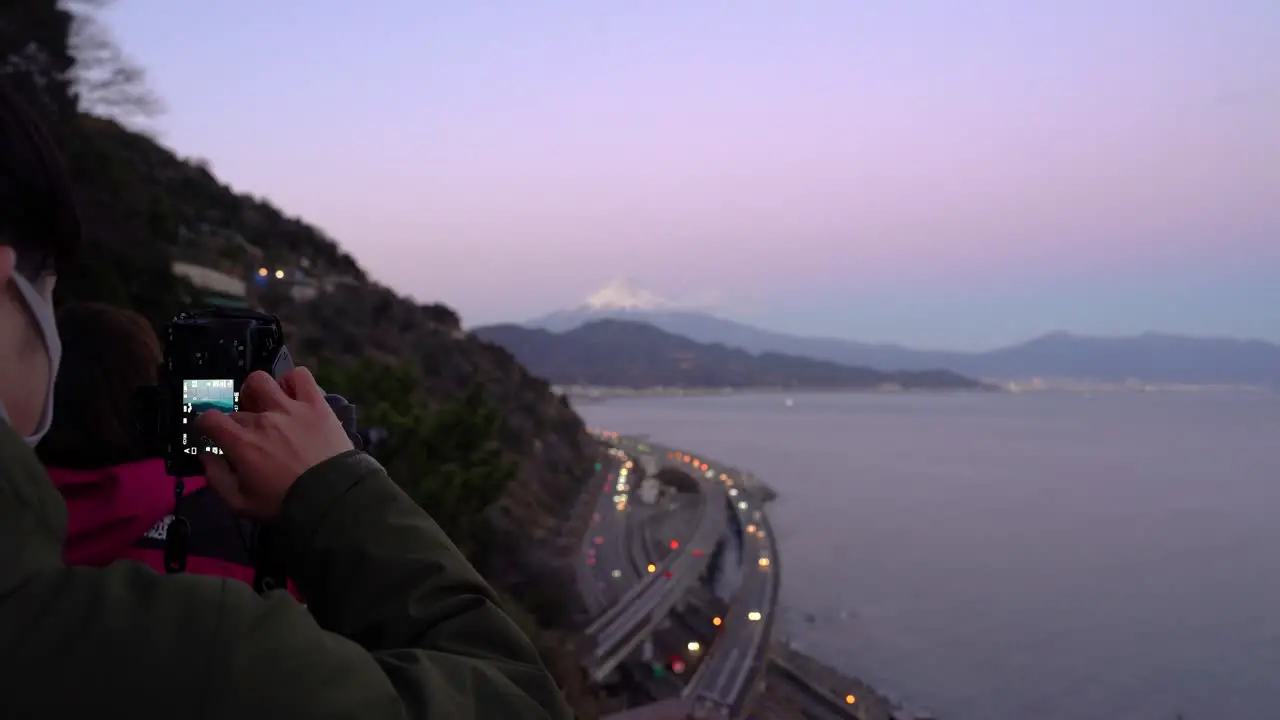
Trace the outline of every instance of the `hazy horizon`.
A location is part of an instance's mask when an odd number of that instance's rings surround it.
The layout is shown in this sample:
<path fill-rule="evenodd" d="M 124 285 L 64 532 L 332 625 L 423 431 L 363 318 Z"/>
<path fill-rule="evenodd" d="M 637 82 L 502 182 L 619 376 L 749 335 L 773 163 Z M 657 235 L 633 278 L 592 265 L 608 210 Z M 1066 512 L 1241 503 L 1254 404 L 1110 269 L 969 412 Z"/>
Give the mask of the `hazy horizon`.
<path fill-rule="evenodd" d="M 825 0 L 785 7 L 760 2 L 601 4 L 572 0 L 536 5 L 298 2 L 121 0 L 104 15 L 125 51 L 144 66 L 170 111 L 154 125 L 162 141 L 182 155 L 207 159 L 220 178 L 326 230 L 377 279 L 422 301 L 442 301 L 458 309 L 468 325 L 524 320 L 575 304 L 619 273 L 675 298 L 708 298 L 722 317 L 786 332 L 951 349 L 989 349 L 1057 330 L 1083 334 L 1169 333 L 1280 339 L 1280 57 L 1280 5 L 1266 0 L 1221 4 L 1198 0 L 959 5 L 924 1 L 877 6 Z"/>
<path fill-rule="evenodd" d="M 1031 341 L 1057 335 L 1064 335 L 1080 338 L 1098 338 L 1119 339 L 1146 336 L 1165 336 L 1195 339 L 1252 342 L 1262 342 L 1280 346 L 1280 341 L 1261 337 L 1235 336 L 1219 333 L 1176 332 L 1157 330 L 1147 330 L 1131 332 L 1083 332 L 1061 328 L 1050 328 L 1010 341 L 987 345 L 953 346 L 879 340 L 817 332 L 803 332 L 784 327 L 775 327 L 749 321 L 737 320 L 713 308 L 691 306 L 667 308 L 663 311 L 679 313 L 689 312 L 708 315 L 721 319 L 741 323 L 760 330 L 813 339 L 844 340 L 879 345 L 891 345 L 919 351 L 978 353 L 1007 348 Z M 581 310 L 577 305 L 526 317 L 496 320 L 484 323 L 472 323 L 463 318 L 464 328 L 474 328 L 490 325 L 525 325 L 557 313 Z"/>

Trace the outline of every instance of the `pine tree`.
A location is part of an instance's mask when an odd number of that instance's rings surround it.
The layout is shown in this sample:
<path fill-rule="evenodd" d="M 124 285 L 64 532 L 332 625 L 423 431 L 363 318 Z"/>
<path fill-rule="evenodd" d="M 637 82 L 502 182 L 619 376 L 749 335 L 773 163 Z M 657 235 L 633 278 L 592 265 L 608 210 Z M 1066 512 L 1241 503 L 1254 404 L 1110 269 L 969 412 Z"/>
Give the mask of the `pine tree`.
<path fill-rule="evenodd" d="M 389 437 L 374 453 L 395 481 L 465 550 L 481 542 L 486 528 L 481 513 L 499 498 L 516 473 L 516 467 L 496 440 L 502 417 L 480 383 L 474 383 L 465 393 L 450 402 L 428 409 L 419 397 L 417 376 L 406 366 L 363 359 L 345 366 L 321 363 L 320 383 L 329 391 L 339 393 L 357 405 L 361 426 L 383 428 Z"/>

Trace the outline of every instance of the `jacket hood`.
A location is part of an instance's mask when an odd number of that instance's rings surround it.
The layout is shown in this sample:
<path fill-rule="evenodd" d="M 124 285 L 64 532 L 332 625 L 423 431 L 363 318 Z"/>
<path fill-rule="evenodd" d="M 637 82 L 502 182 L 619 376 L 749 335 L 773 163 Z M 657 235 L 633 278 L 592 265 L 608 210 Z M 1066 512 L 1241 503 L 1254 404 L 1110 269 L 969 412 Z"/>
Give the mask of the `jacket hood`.
<path fill-rule="evenodd" d="M 125 555 L 143 536 L 174 510 L 176 481 L 166 473 L 162 459 L 152 459 L 93 470 L 79 470 L 47 467 L 49 478 L 64 498 L 67 510 L 67 531 L 63 554 L 65 561 L 72 565 L 103 566 Z M 204 478 L 185 478 L 184 496 L 204 486 Z"/>

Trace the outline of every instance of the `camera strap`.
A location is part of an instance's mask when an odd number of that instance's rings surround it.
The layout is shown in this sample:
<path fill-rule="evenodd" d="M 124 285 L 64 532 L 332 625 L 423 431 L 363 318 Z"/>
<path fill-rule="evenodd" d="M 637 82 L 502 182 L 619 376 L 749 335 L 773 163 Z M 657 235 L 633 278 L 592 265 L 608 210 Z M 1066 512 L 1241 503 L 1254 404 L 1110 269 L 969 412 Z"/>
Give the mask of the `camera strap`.
<path fill-rule="evenodd" d="M 288 578 L 285 569 L 273 547 L 272 528 L 267 524 L 259 524 L 256 529 L 253 552 L 254 570 L 253 588 L 259 595 L 278 589 L 287 589 Z"/>
<path fill-rule="evenodd" d="M 164 566 L 167 574 L 175 574 L 185 572 L 190 548 L 191 527 L 189 522 L 180 510 L 185 490 L 185 481 L 181 478 L 175 478 L 175 497 L 172 518 L 166 529 L 164 549 Z"/>

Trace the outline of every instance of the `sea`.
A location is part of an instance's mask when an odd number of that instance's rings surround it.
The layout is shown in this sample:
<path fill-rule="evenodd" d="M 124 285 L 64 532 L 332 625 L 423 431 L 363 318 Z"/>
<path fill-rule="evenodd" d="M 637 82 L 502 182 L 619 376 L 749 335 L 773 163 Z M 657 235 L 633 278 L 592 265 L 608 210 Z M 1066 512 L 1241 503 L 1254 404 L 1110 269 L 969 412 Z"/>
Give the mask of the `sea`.
<path fill-rule="evenodd" d="M 767 509 L 778 540 L 783 587 L 779 632 L 803 651 L 856 676 L 911 708 L 927 709 L 944 720 L 1280 720 L 1280 394 L 1242 391 L 1069 394 L 778 394 L 614 399 L 578 408 L 590 425 L 624 433 L 640 433 L 758 474 L 780 494 Z"/>

